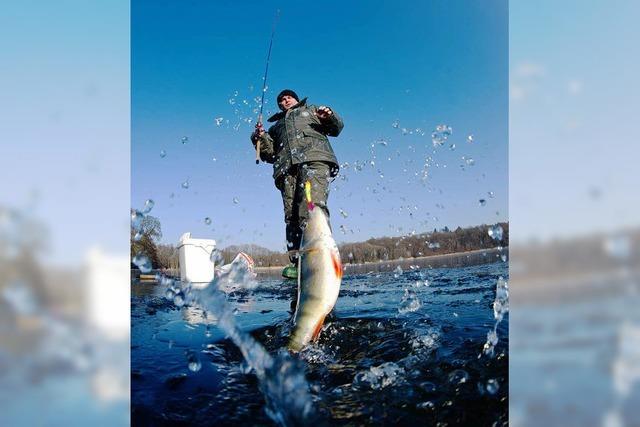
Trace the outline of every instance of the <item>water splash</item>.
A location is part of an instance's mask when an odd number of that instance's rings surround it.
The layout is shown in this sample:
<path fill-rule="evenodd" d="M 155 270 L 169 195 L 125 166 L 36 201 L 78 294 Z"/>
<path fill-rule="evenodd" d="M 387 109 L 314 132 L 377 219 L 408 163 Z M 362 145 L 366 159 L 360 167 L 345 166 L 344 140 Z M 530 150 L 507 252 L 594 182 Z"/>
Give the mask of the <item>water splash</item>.
<path fill-rule="evenodd" d="M 152 264 L 150 260 L 146 255 L 142 254 L 138 254 L 133 257 L 132 262 L 139 268 L 142 273 L 149 273 L 152 269 Z"/>
<path fill-rule="evenodd" d="M 404 294 L 399 307 L 398 310 L 399 314 L 404 314 L 417 311 L 421 306 L 421 303 L 415 291 L 409 289 L 405 289 Z"/>
<path fill-rule="evenodd" d="M 487 335 L 487 340 L 483 348 L 483 353 L 491 357 L 494 357 L 494 350 L 499 340 L 497 332 L 498 325 L 502 321 L 505 314 L 509 312 L 508 291 L 508 282 L 503 277 L 499 277 L 496 286 L 496 296 L 493 304 L 494 318 L 496 321 L 492 330 Z M 478 357 L 482 357 L 481 353 Z"/>
<path fill-rule="evenodd" d="M 162 282 L 167 286 L 167 292 L 183 296 L 185 306 L 194 307 L 213 314 L 218 320 L 217 325 L 238 348 L 249 368 L 259 380 L 259 387 L 267 403 L 266 412 L 278 425 L 305 425 L 313 422 L 316 415 L 309 389 L 304 374 L 304 369 L 300 362 L 292 358 L 285 350 L 272 356 L 248 333 L 241 330 L 235 319 L 234 310 L 227 302 L 225 293 L 220 290 L 220 281 L 216 277 L 205 289 L 194 289 L 188 284 L 182 284 L 166 277 Z M 187 354 L 188 368 L 195 373 L 201 369 L 201 363 L 195 353 Z M 243 287 L 246 276 L 241 277 L 235 276 L 236 285 Z"/>
<path fill-rule="evenodd" d="M 452 133 L 452 128 L 446 125 L 438 125 L 432 133 L 432 142 L 434 147 L 438 147 L 444 145 L 444 144 L 448 138 Z"/>
<path fill-rule="evenodd" d="M 395 270 L 394 271 L 394 278 L 397 279 L 403 274 L 403 270 L 402 270 L 401 266 L 397 266 Z"/>
<path fill-rule="evenodd" d="M 142 212 L 145 215 L 150 213 L 150 212 L 153 208 L 155 204 L 155 202 L 151 199 L 147 199 L 145 202 Z"/>
<path fill-rule="evenodd" d="M 369 388 L 374 390 L 378 390 L 399 383 L 404 382 L 405 369 L 393 362 L 387 362 L 377 366 L 371 367 L 369 370 L 358 372 L 354 378 L 353 385 L 357 388 Z"/>
<path fill-rule="evenodd" d="M 502 240 L 503 234 L 503 229 L 500 225 L 496 225 L 489 228 L 487 232 L 490 237 L 497 241 L 498 241 Z"/>

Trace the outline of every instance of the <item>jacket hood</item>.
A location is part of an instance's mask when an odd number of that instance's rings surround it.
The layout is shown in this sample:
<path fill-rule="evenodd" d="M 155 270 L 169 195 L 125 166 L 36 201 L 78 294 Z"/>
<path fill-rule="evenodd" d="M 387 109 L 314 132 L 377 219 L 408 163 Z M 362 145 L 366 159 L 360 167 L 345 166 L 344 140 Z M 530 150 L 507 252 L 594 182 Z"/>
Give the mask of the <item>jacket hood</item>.
<path fill-rule="evenodd" d="M 275 122 L 285 116 L 286 112 L 287 111 L 281 111 L 271 116 L 267 121 L 270 122 Z M 290 109 L 294 109 L 306 105 L 307 97 L 306 97 L 301 100 L 293 107 Z"/>

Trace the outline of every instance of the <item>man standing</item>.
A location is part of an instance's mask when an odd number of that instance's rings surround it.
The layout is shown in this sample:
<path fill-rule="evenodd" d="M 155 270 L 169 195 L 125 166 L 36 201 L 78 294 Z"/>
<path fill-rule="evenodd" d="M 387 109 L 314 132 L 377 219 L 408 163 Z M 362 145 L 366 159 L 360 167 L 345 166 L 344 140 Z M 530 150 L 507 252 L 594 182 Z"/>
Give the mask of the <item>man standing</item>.
<path fill-rule="evenodd" d="M 322 208 L 329 219 L 327 204 L 330 183 L 338 173 L 339 165 L 327 136 L 338 136 L 344 126 L 342 120 L 330 107 L 307 105 L 307 99 L 300 100 L 294 91 L 285 88 L 276 98 L 280 111 L 267 120 L 273 124 L 266 133 L 261 123 L 257 123 L 255 131 L 251 136 L 251 140 L 255 147 L 259 141 L 259 153 L 262 160 L 273 164 L 275 185 L 281 192 L 284 207 L 287 245 L 292 265 L 285 267 L 282 273 L 286 278 L 297 278 L 297 251 L 300 247 L 302 230 L 308 217 L 308 211 L 304 195 L 304 185 L 306 181 L 311 181 L 311 194 L 314 204 Z"/>

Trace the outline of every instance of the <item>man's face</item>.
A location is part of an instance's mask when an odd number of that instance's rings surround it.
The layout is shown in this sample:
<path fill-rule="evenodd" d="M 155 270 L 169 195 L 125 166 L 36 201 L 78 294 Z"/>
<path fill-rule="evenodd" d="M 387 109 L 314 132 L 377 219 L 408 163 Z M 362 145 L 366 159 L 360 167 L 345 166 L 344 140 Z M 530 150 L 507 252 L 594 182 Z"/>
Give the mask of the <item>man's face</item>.
<path fill-rule="evenodd" d="M 298 101 L 293 97 L 289 95 L 283 95 L 279 103 L 280 108 L 284 111 L 285 111 L 297 105 Z"/>

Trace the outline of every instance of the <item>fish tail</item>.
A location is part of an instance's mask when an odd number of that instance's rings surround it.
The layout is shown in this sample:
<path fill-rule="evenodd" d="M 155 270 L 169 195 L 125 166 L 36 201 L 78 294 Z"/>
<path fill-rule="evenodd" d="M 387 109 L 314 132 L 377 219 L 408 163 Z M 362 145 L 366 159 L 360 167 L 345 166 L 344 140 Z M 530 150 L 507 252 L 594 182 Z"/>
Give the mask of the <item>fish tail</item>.
<path fill-rule="evenodd" d="M 305 183 L 305 194 L 308 208 L 310 211 L 313 210 L 314 206 L 311 196 L 311 184 L 309 180 L 308 179 Z"/>

